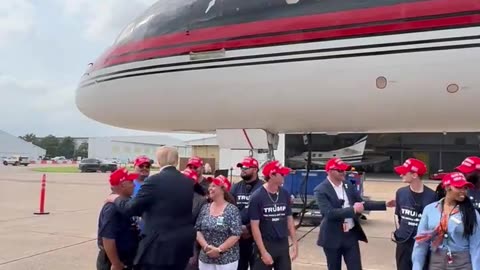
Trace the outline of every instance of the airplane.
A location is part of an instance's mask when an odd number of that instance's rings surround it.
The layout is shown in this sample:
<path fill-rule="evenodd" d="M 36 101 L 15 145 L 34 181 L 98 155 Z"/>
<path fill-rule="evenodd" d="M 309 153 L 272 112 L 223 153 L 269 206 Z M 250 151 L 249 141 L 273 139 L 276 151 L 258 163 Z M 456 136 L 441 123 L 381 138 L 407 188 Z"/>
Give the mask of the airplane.
<path fill-rule="evenodd" d="M 339 158 L 353 166 L 359 166 L 372 165 L 384 162 L 391 159 L 391 156 L 381 155 L 373 155 L 366 153 L 365 149 L 368 137 L 368 134 L 360 139 L 350 146 L 339 149 L 328 151 L 312 151 L 311 156 L 311 163 L 318 166 L 323 166 L 332 158 L 338 157 Z M 307 162 L 308 156 L 308 152 L 304 152 L 299 155 L 293 157 L 287 158 L 289 166 L 296 168 L 301 167 L 305 167 Z"/>
<path fill-rule="evenodd" d="M 233 0 L 171 0 L 155 2 L 147 11 L 127 25 L 110 48 L 94 62 L 90 63 L 76 90 L 76 103 L 78 110 L 91 119 L 114 126 L 145 131 L 210 133 L 222 130 L 260 129 L 274 135 L 285 133 L 359 133 L 426 132 L 475 132 L 480 130 L 477 107 L 480 96 L 480 78 L 477 74 L 477 65 L 480 61 L 480 5 L 478 0 L 389 0 L 383 1 L 335 0 L 261 0 L 255 1 Z"/>

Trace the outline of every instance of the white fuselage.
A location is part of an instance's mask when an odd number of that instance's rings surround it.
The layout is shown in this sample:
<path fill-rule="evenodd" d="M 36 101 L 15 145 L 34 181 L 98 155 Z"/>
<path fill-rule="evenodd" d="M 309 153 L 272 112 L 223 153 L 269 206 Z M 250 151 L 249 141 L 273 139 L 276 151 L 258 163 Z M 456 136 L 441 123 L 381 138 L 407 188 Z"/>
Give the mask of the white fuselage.
<path fill-rule="evenodd" d="M 390 35 L 226 51 L 224 58 L 244 56 L 248 59 L 195 64 L 187 55 L 124 64 L 98 70 L 83 77 L 81 84 L 94 83 L 78 89 L 76 99 L 79 110 L 92 119 L 115 126 L 142 130 L 176 132 L 186 131 L 209 132 L 219 129 L 260 128 L 274 133 L 305 132 L 373 133 L 394 132 L 468 132 L 480 130 L 477 105 L 480 98 L 480 77 L 477 66 L 480 61 L 480 26 L 460 29 Z M 387 79 L 387 85 L 383 90 L 376 87 L 376 79 L 382 76 Z M 454 93 L 448 93 L 447 86 L 457 84 L 460 89 Z M 107 75 L 93 81 L 88 79 L 99 75 Z M 296 51 L 292 54 L 268 55 Z M 136 71 L 125 71 L 136 67 Z M 183 63 L 176 66 L 168 64 Z M 415 44 L 404 43 L 419 41 Z"/>

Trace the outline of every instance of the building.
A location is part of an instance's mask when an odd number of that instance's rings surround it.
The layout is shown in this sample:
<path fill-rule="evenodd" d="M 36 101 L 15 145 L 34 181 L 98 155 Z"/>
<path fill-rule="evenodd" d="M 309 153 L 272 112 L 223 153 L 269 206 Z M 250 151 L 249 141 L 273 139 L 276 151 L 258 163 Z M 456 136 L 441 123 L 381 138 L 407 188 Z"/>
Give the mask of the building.
<path fill-rule="evenodd" d="M 208 164 L 211 171 L 207 172 L 213 174 L 216 170 L 227 170 L 234 175 L 239 175 L 240 171 L 236 168 L 236 164 L 249 154 L 249 150 L 234 150 L 219 147 L 216 136 L 199 139 L 184 141 L 165 135 L 160 135 L 156 136 L 129 136 L 107 137 L 93 137 L 88 139 L 88 158 L 111 159 L 117 159 L 123 162 L 133 161 L 138 155 L 145 155 L 155 160 L 155 152 L 157 148 L 166 145 L 176 147 L 179 152 L 180 159 L 179 164 L 179 169 L 185 169 L 188 160 L 192 156 L 197 156 L 203 159 L 205 164 Z M 274 152 L 277 159 L 283 162 L 284 135 L 280 135 L 279 149 Z M 266 159 L 266 153 L 255 151 L 254 155 L 262 164 Z"/>
<path fill-rule="evenodd" d="M 361 165 L 354 165 L 357 169 L 365 171 L 370 174 L 385 174 L 394 175 L 393 168 L 401 164 L 408 158 L 412 157 L 422 160 L 427 164 L 428 174 L 433 174 L 440 170 L 447 171 L 453 171 L 467 156 L 480 156 L 480 132 L 476 133 L 401 133 L 379 134 L 340 134 L 336 135 L 312 134 L 312 151 L 331 151 L 350 146 L 363 137 L 367 137 Z M 251 153 L 262 165 L 267 159 L 266 151 L 257 150 L 252 153 L 248 150 L 235 150 L 219 147 L 215 136 L 204 139 L 187 142 L 192 148 L 192 153 L 204 158 L 214 158 L 218 150 L 217 164 L 216 168 L 222 170 L 228 170 L 234 175 L 239 175 L 240 171 L 236 168 L 236 164 Z M 297 169 L 302 169 L 306 167 L 294 167 L 288 159 L 308 151 L 307 145 L 305 144 L 303 134 L 280 134 L 278 148 L 274 153 L 276 159 L 290 167 Z M 322 165 L 316 165 L 313 169 L 323 169 Z"/>
<path fill-rule="evenodd" d="M 392 133 L 388 134 L 368 134 L 365 150 L 364 157 L 387 157 L 387 159 L 381 162 L 366 164 L 368 165 L 357 166 L 369 173 L 393 174 L 393 168 L 403 163 L 405 159 L 413 157 L 426 162 L 429 175 L 439 170 L 452 171 L 468 156 L 480 156 L 480 133 Z M 314 151 L 328 151 L 341 148 L 352 145 L 353 143 L 367 134 L 349 134 L 331 135 L 315 134 L 312 138 Z M 286 137 L 285 150 L 286 148 L 285 158 L 288 162 L 289 158 L 303 152 L 308 151 L 302 140 L 301 135 L 293 134 L 288 134 Z"/>
<path fill-rule="evenodd" d="M 236 149 L 220 148 L 220 168 L 230 170 L 232 175 L 236 176 L 240 175 L 240 169 L 236 168 L 237 163 L 241 162 L 244 158 L 251 155 L 259 161 L 260 165 L 263 165 L 267 160 L 267 152 L 264 150 L 254 150 L 251 154 L 250 150 L 240 150 Z M 285 134 L 279 134 L 278 148 L 274 152 L 275 159 L 279 161 L 283 164 L 285 159 Z"/>
<path fill-rule="evenodd" d="M 180 168 L 184 168 L 190 156 L 198 156 L 204 160 L 204 164 L 208 164 L 208 168 L 212 170 L 205 173 L 213 173 L 215 170 L 220 169 L 220 150 L 215 136 L 210 137 L 193 140 L 186 141 L 185 144 L 187 146 L 189 155 L 185 156 L 186 157 L 180 159 Z"/>
<path fill-rule="evenodd" d="M 150 158 L 155 160 L 155 154 L 158 147 L 165 146 L 172 146 L 177 148 L 179 153 L 180 157 L 186 157 L 190 156 L 190 149 L 186 145 L 184 141 L 165 135 L 158 135 L 154 136 L 128 136 L 106 137 L 93 137 L 88 139 L 88 158 L 111 159 L 117 159 L 123 162 L 133 161 L 137 156 L 142 155 L 148 156 Z"/>
<path fill-rule="evenodd" d="M 480 156 L 480 132 L 478 133 L 423 133 L 419 134 L 411 133 L 368 134 L 365 147 L 362 159 L 363 164 L 354 167 L 369 173 L 386 174 L 393 174 L 393 168 L 409 157 L 413 157 L 423 160 L 427 165 L 429 173 L 434 173 L 439 170 L 452 171 L 465 157 L 475 155 Z M 104 137 L 88 138 L 89 146 L 89 157 L 106 158 L 116 158 L 127 161 L 132 160 L 139 155 L 146 155 L 154 159 L 156 148 L 165 145 L 175 146 L 179 150 L 180 160 L 180 169 L 184 168 L 189 157 L 198 156 L 211 166 L 212 174 L 216 170 L 227 170 L 234 175 L 239 175 L 240 171 L 236 168 L 236 164 L 251 153 L 262 165 L 267 159 L 266 151 L 262 150 L 253 151 L 222 148 L 218 143 L 216 136 L 187 141 L 183 141 L 169 136 L 163 135 L 159 136 Z M 306 168 L 301 166 L 296 166 L 291 163 L 291 158 L 308 151 L 302 134 L 280 134 L 278 148 L 274 153 L 275 159 L 295 169 Z M 312 134 L 312 151 L 331 151 L 352 145 L 367 134 L 342 134 L 336 135 Z M 324 169 L 319 164 L 313 169 Z M 316 153 L 316 157 L 322 154 Z"/>
<path fill-rule="evenodd" d="M 35 145 L 29 142 L 27 142 L 15 136 L 0 130 L 0 157 L 1 159 L 10 157 L 16 155 L 28 156 L 30 160 L 35 160 L 43 158 L 46 154 L 46 150 Z"/>
<path fill-rule="evenodd" d="M 251 151 L 247 150 L 241 150 L 237 149 L 221 148 L 218 144 L 216 136 L 187 141 L 184 143 L 190 148 L 189 153 L 193 156 L 197 156 L 203 159 L 205 164 L 209 164 L 212 170 L 212 174 L 217 170 L 227 170 L 229 175 L 230 174 L 237 176 L 240 175 L 240 170 L 236 166 L 237 163 L 242 161 L 244 157 L 249 156 Z M 277 160 L 283 162 L 284 158 L 284 140 L 285 136 L 281 134 L 279 137 L 279 142 L 278 149 L 274 152 Z M 253 151 L 253 155 L 261 164 L 266 161 L 267 157 L 266 152 L 261 150 L 259 151 Z M 184 168 L 190 156 L 180 159 L 180 168 Z"/>

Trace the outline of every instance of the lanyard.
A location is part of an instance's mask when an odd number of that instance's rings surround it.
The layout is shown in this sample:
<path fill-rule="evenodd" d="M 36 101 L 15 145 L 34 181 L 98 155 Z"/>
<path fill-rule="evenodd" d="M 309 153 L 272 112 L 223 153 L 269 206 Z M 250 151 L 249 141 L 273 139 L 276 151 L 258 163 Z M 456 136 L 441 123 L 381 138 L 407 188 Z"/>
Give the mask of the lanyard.
<path fill-rule="evenodd" d="M 444 233 L 443 238 L 447 243 L 447 245 L 445 245 L 447 249 L 447 260 L 448 264 L 452 264 L 453 262 L 453 258 L 452 253 L 449 246 L 448 245 L 449 240 L 448 227 L 448 222 L 451 216 L 457 212 L 453 213 L 457 208 L 457 205 L 454 206 L 450 212 L 447 217 L 444 217 L 445 213 L 444 211 L 444 207 L 445 201 L 443 201 L 442 204 L 442 212 L 440 220 L 440 228 L 443 233 Z"/>

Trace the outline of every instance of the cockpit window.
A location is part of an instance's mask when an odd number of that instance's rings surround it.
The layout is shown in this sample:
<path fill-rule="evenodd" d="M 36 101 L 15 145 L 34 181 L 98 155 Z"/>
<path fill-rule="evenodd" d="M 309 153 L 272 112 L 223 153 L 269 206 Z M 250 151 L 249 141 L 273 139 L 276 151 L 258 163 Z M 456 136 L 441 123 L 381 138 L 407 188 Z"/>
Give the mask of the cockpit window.
<path fill-rule="evenodd" d="M 189 12 L 191 3 L 197 0 L 161 0 L 152 5 L 148 10 L 128 25 L 120 34 L 115 41 L 115 45 L 123 44 L 149 37 L 177 32 L 179 31 L 186 30 L 188 14 Z"/>
<path fill-rule="evenodd" d="M 161 0 L 156 3 L 124 29 L 118 37 L 115 44 L 123 44 L 146 38 L 175 33 L 180 33 L 204 28 L 274 19 L 320 14 L 392 5 L 411 2 L 418 2 L 427 0 L 345 0 L 341 1 L 335 0 L 224 0 Z"/>

